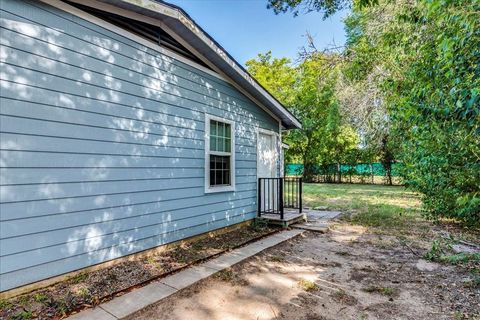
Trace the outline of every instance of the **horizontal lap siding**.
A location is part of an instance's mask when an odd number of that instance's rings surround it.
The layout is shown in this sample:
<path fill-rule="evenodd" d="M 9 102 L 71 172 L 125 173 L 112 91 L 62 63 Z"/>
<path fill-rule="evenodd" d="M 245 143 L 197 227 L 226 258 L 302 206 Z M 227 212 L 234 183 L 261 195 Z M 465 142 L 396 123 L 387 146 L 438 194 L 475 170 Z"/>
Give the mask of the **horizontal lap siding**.
<path fill-rule="evenodd" d="M 256 132 L 258 127 L 278 131 L 278 123 L 227 82 L 72 15 L 36 1 L 2 1 L 0 66 L 1 74 L 0 115 L 1 233 L 0 254 L 2 261 L 0 268 L 0 290 L 5 290 L 92 265 L 253 218 L 255 214 L 256 188 Z M 236 121 L 236 192 L 204 194 L 204 158 L 205 112 Z"/>

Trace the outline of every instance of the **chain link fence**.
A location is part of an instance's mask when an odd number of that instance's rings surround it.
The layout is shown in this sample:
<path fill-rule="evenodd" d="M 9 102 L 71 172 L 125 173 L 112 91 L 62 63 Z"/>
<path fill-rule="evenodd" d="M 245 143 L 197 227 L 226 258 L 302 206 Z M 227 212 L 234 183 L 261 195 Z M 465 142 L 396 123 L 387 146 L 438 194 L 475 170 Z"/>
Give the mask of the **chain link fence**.
<path fill-rule="evenodd" d="M 373 163 L 343 164 L 316 165 L 312 166 L 312 182 L 327 183 L 346 183 L 369 184 L 383 184 L 402 185 L 403 183 L 399 173 L 401 164 L 395 162 L 390 164 L 390 171 L 382 163 L 377 162 Z M 287 164 L 285 168 L 285 176 L 303 176 L 304 168 L 303 164 L 294 164 Z"/>

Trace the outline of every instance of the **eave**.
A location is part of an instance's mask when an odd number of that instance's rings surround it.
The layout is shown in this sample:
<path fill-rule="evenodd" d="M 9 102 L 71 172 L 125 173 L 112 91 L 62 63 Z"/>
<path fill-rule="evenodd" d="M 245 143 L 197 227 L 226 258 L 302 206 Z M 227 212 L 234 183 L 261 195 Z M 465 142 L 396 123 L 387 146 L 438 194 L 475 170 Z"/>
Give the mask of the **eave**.
<path fill-rule="evenodd" d="M 285 129 L 290 129 L 301 128 L 301 124 L 297 118 L 291 113 L 263 87 L 254 79 L 248 73 L 239 63 L 210 36 L 182 9 L 174 5 L 157 0 L 104 0 L 88 1 L 70 0 L 81 3 L 86 5 L 95 6 L 95 3 L 103 3 L 124 10 L 124 12 L 132 12 L 138 15 L 148 17 L 157 22 L 156 24 L 162 27 L 179 41 L 193 52 L 214 70 L 223 76 L 236 86 L 258 105 L 267 109 L 279 121 Z"/>

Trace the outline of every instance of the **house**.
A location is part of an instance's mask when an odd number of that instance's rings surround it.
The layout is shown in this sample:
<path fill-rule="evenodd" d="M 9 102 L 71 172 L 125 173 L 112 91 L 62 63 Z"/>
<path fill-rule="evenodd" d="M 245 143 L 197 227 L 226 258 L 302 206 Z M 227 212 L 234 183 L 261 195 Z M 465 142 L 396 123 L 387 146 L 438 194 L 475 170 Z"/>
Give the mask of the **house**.
<path fill-rule="evenodd" d="M 282 130 L 300 128 L 300 122 L 263 88 L 217 43 L 180 8 L 163 2 L 150 0 L 1 0 L 1 120 L 1 206 L 0 291 L 4 292 L 217 229 L 251 220 L 257 215 L 258 178 L 278 177 L 281 171 L 280 156 Z"/>

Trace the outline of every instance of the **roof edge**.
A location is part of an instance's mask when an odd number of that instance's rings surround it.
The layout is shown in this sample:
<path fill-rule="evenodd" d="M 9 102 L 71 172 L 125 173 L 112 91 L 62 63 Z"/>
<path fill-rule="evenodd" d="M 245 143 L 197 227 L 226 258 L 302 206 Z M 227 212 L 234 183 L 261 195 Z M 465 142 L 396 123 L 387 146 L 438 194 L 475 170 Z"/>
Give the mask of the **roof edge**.
<path fill-rule="evenodd" d="M 160 20 L 159 22 L 166 24 L 175 32 L 182 25 L 184 29 L 179 31 L 184 34 L 188 32 L 202 43 L 194 43 L 199 47 L 203 47 L 198 50 L 201 53 L 209 48 L 212 52 L 208 52 L 203 56 L 208 60 L 212 60 L 214 54 L 217 59 L 211 63 L 217 62 L 218 68 L 222 70 L 226 66 L 230 69 L 225 72 L 230 79 L 237 83 L 248 92 L 256 97 L 259 96 L 264 105 L 278 117 L 286 129 L 302 128 L 300 121 L 259 83 L 219 44 L 192 19 L 181 7 L 159 0 L 96 0 L 101 2 L 125 9 Z M 160 19 L 162 15 L 165 19 Z M 178 23 L 182 24 L 179 27 Z M 176 25 L 174 21 L 178 22 Z"/>

